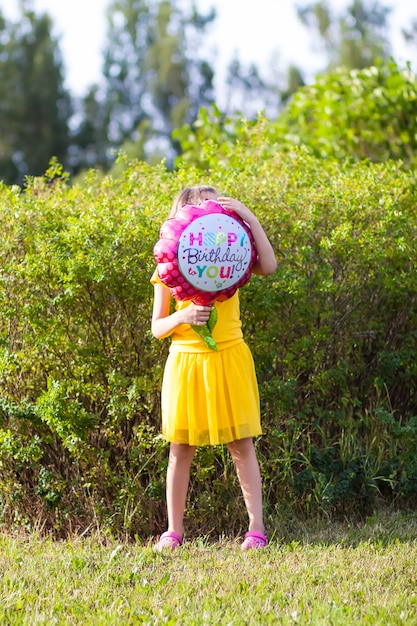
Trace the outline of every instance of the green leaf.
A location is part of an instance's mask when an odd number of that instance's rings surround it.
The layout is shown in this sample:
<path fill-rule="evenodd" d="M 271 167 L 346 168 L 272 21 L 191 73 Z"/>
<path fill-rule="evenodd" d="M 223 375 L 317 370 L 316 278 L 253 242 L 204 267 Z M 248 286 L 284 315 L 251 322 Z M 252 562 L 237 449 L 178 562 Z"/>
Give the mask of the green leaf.
<path fill-rule="evenodd" d="M 217 345 L 215 341 L 212 336 L 207 336 L 203 338 L 206 344 L 210 349 L 217 350 Z"/>
<path fill-rule="evenodd" d="M 217 345 L 215 341 L 212 336 L 211 332 L 215 325 L 218 317 L 217 311 L 214 306 L 207 322 L 204 326 L 191 325 L 194 330 L 204 341 L 208 347 L 212 349 L 217 350 Z"/>
<path fill-rule="evenodd" d="M 209 318 L 207 322 L 207 326 L 210 332 L 211 334 L 217 322 L 218 318 L 218 312 L 215 306 L 213 305 Z"/>

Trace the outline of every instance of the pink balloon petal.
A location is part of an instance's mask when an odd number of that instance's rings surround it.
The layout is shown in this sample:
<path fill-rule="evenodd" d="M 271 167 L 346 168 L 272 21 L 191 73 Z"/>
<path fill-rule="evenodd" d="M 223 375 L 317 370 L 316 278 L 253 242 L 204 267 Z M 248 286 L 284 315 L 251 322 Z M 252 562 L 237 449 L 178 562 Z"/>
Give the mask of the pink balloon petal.
<path fill-rule="evenodd" d="M 160 280 L 169 287 L 174 298 L 178 300 L 187 300 L 191 299 L 198 304 L 211 305 L 215 300 L 223 301 L 233 296 L 236 291 L 250 279 L 251 271 L 257 257 L 252 234 L 249 227 L 238 215 L 224 209 L 221 205 L 209 199 L 200 206 L 186 205 L 179 210 L 175 218 L 169 218 L 161 227 L 159 240 L 154 247 L 154 256 L 157 263 L 157 269 Z M 251 252 L 250 259 L 241 262 L 247 264 L 246 269 L 235 283 L 226 287 L 221 287 L 227 280 L 217 280 L 214 285 L 204 277 L 203 286 L 212 285 L 213 290 L 207 291 L 195 286 L 195 278 L 185 274 L 182 263 L 187 252 L 181 254 L 181 268 L 178 264 L 178 250 L 183 232 L 196 219 L 215 213 L 231 217 L 236 221 L 248 236 L 251 246 Z M 211 247 L 214 257 L 217 244 L 208 239 L 209 243 L 205 243 L 204 251 Z M 218 235 L 225 242 L 225 233 L 215 220 Z M 202 234 L 213 238 L 211 231 L 207 233 L 202 226 Z M 184 234 L 183 245 L 188 236 L 193 240 L 193 235 Z M 192 267 L 188 267 L 189 273 L 198 274 Z M 219 273 L 219 267 L 211 266 L 215 273 Z M 232 231 L 231 246 L 236 238 Z M 220 274 L 220 279 L 224 279 L 227 273 Z M 243 250 L 246 255 L 248 249 L 244 246 Z M 203 267 L 197 267 L 202 274 Z M 226 224 L 230 224 L 230 220 L 226 220 Z M 203 220 L 203 225 L 208 222 Z M 242 270 L 246 267 L 241 265 Z M 213 289 L 219 287 L 217 291 Z"/>

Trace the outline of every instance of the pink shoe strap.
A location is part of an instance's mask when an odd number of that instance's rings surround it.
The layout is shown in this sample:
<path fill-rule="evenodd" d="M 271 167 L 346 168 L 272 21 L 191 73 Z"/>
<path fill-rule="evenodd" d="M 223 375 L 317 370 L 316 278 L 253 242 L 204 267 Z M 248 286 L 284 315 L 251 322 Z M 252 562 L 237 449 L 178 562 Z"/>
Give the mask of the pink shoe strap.
<path fill-rule="evenodd" d="M 180 545 L 182 545 L 183 539 L 182 541 L 182 536 L 174 531 L 166 531 L 160 536 L 160 540 L 167 538 L 168 539 L 172 539 Z"/>
<path fill-rule="evenodd" d="M 257 531 L 249 531 L 245 534 L 244 539 L 251 538 L 261 541 L 265 546 L 268 542 L 267 537 L 263 534 Z"/>

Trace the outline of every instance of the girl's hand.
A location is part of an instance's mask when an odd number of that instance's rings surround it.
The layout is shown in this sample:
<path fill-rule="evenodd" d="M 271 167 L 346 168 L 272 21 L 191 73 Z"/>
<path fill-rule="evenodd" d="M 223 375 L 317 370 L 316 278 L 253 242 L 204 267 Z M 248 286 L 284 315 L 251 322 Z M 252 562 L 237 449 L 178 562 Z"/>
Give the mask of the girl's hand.
<path fill-rule="evenodd" d="M 229 197 L 219 197 L 217 201 L 224 209 L 235 212 L 240 217 L 248 223 L 250 224 L 251 220 L 256 219 L 254 215 L 251 210 L 239 201 L 233 198 Z"/>
<path fill-rule="evenodd" d="M 180 324 L 187 324 L 199 326 L 204 326 L 209 318 L 211 310 L 211 306 L 202 306 L 191 303 L 187 307 L 178 310 L 170 314 L 170 305 L 171 295 L 169 290 L 162 284 L 156 283 L 154 286 L 154 299 L 152 319 L 152 332 L 155 337 L 161 339 L 170 336 Z"/>
<path fill-rule="evenodd" d="M 252 268 L 253 273 L 261 275 L 269 275 L 276 271 L 277 264 L 274 252 L 267 236 L 257 218 L 252 211 L 238 200 L 228 197 L 219 197 L 217 202 L 227 210 L 233 211 L 243 220 L 249 225 L 255 242 L 255 246 L 258 254 L 258 258 Z"/>
<path fill-rule="evenodd" d="M 210 306 L 197 305 L 192 302 L 189 306 L 176 313 L 181 315 L 181 323 L 184 323 L 192 325 L 203 326 L 205 325 L 209 318 L 212 307 Z"/>

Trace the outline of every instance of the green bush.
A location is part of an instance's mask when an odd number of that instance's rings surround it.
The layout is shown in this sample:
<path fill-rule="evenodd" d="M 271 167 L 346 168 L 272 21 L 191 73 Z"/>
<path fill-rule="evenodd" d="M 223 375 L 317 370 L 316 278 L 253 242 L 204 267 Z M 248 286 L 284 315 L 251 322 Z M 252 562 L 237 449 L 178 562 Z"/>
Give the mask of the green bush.
<path fill-rule="evenodd" d="M 300 514 L 364 514 L 380 502 L 409 502 L 417 493 L 416 297 L 416 176 L 395 163 L 350 165 L 316 158 L 300 147 L 283 151 L 271 140 L 270 127 L 263 119 L 246 130 L 246 139 L 225 147 L 217 159 L 210 141 L 203 147 L 210 167 L 203 179 L 253 207 L 271 237 L 280 266 L 269 278 L 254 277 L 241 291 L 244 333 L 256 359 L 265 435 L 257 442 L 265 483 L 266 506 L 270 524 L 287 507 Z M 80 183 L 71 186 L 58 164 L 53 163 L 44 177 L 30 180 L 25 190 L 3 186 L 0 191 L 3 244 L 1 249 L 0 312 L 0 497 L 2 517 L 6 524 L 41 524 L 62 534 L 98 526 L 115 534 L 142 535 L 158 532 L 165 526 L 164 486 L 168 448 L 160 436 L 160 384 L 169 341 L 156 341 L 150 334 L 152 290 L 149 280 L 154 268 L 152 249 L 173 197 L 182 186 L 203 180 L 198 170 L 185 164 L 175 172 L 141 163 L 128 163 L 119 179 L 91 173 Z M 225 448 L 200 449 L 193 470 L 187 526 L 190 532 L 239 532 L 247 523 L 232 465 Z"/>
<path fill-rule="evenodd" d="M 375 162 L 384 162 L 390 159 L 401 160 L 408 168 L 414 165 L 417 146 L 417 79 L 409 66 L 401 68 L 393 60 L 388 64 L 356 70 L 341 69 L 317 77 L 315 83 L 299 90 L 277 121 L 277 133 L 292 143 L 308 146 L 314 154 L 323 158 L 342 158 L 349 157 L 355 160 L 368 159 Z"/>
<path fill-rule="evenodd" d="M 388 63 L 353 71 L 342 67 L 330 73 L 318 75 L 313 83 L 299 89 L 274 121 L 267 121 L 264 127 L 265 152 L 269 149 L 291 150 L 292 146 L 303 146 L 320 159 L 337 159 L 342 160 L 384 162 L 391 159 L 402 163 L 408 169 L 415 167 L 417 146 L 417 78 L 409 66 L 401 67 L 392 60 Z M 202 110 L 197 120 L 192 127 L 187 125 L 175 131 L 175 136 L 183 151 L 177 162 L 197 165 L 203 172 L 209 167 L 216 167 L 218 162 L 226 162 L 230 157 L 230 149 L 251 139 L 251 128 L 262 123 L 262 114 L 257 121 L 229 118 L 214 107 L 209 110 Z"/>

